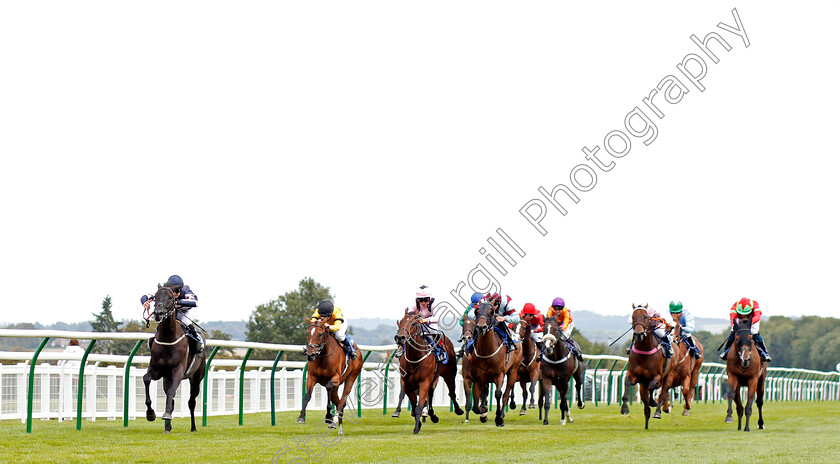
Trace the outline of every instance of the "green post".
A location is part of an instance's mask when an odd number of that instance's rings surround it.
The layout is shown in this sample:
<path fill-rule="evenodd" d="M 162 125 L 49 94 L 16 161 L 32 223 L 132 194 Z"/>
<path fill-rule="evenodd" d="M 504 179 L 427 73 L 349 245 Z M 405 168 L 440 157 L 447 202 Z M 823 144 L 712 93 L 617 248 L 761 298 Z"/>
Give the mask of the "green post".
<path fill-rule="evenodd" d="M 239 400 L 239 425 L 242 426 L 243 425 L 244 411 L 244 381 L 245 369 L 247 361 L 251 354 L 253 350 L 252 348 L 248 348 L 242 362 L 240 369 L 240 377 Z"/>
<path fill-rule="evenodd" d="M 493 400 L 494 394 L 493 396 L 494 383 L 490 383 L 489 386 L 489 412 L 492 412 L 493 404 Z"/>
<path fill-rule="evenodd" d="M 612 377 L 612 373 L 614 368 L 618 361 L 619 360 L 615 360 L 610 368 L 608 376 L 607 397 L 607 401 L 608 407 L 611 403 L 611 394 L 612 388 L 611 388 L 613 380 Z M 597 407 L 597 402 L 596 405 Z"/>
<path fill-rule="evenodd" d="M 388 373 L 390 365 L 394 355 L 396 354 L 397 350 L 394 350 L 389 356 L 385 368 L 385 375 L 383 388 L 384 392 L 383 401 L 383 415 L 387 415 L 387 408 L 388 388 L 389 380 Z"/>
<path fill-rule="evenodd" d="M 599 359 L 594 369 L 593 376 L 593 392 L 594 404 L 596 408 L 598 404 L 598 401 L 597 396 L 598 398 L 597 389 L 597 371 L 603 359 Z"/>
<path fill-rule="evenodd" d="M 271 425 L 274 426 L 276 425 L 275 412 L 275 377 L 276 367 L 284 351 L 279 351 L 275 358 L 272 368 L 270 379 L 270 385 L 271 417 Z"/>
<path fill-rule="evenodd" d="M 92 339 L 86 350 L 81 361 L 79 373 L 78 385 L 77 414 L 77 424 L 76 426 L 77 430 L 81 430 L 82 412 L 83 394 L 84 371 L 86 366 L 87 358 L 93 347 L 96 341 Z"/>
<path fill-rule="evenodd" d="M 358 417 L 361 417 L 362 410 L 361 395 L 361 377 L 362 377 L 361 373 L 363 372 L 364 368 L 362 368 L 357 379 L 357 387 L 358 409 Z M 364 363 L 372 352 L 368 351 L 363 358 L 363 365 Z"/>
<path fill-rule="evenodd" d="M 307 363 L 304 367 L 302 375 L 302 397 L 301 408 L 302 410 L 305 405 L 306 401 L 306 385 L 308 369 L 308 361 Z"/>
<path fill-rule="evenodd" d="M 206 362 L 205 369 L 205 373 L 203 381 L 202 414 L 202 426 L 207 426 L 207 400 L 208 392 L 207 394 L 209 372 L 211 363 L 218 351 L 220 347 L 215 346 Z"/>
<path fill-rule="evenodd" d="M 38 356 L 49 340 L 49 337 L 45 337 L 41 342 L 39 346 L 35 352 L 31 361 L 30 372 L 28 383 L 27 415 L 27 433 L 31 433 L 32 425 L 32 415 L 34 391 L 34 381 L 35 365 L 36 365 Z M 78 387 L 81 389 L 81 382 Z M 43 391 L 41 395 L 45 394 Z"/>
<path fill-rule="evenodd" d="M 128 421 L 129 413 L 128 415 L 129 403 L 129 393 L 130 389 L 129 380 L 130 369 L 133 358 L 144 340 L 138 340 L 131 352 L 125 366 L 124 383 L 124 392 L 123 423 L 124 427 L 128 427 Z"/>

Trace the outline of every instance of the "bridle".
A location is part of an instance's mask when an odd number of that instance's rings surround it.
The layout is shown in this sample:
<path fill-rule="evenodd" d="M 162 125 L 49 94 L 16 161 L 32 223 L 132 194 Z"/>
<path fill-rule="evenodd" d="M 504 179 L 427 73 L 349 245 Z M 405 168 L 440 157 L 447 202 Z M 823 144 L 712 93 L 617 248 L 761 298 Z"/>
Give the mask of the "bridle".
<path fill-rule="evenodd" d="M 639 340 L 643 340 L 648 336 L 650 328 L 650 321 L 651 319 L 647 312 L 646 308 L 640 306 L 633 309 L 633 313 L 632 320 L 633 335 L 634 339 Z M 636 320 L 636 311 L 644 311 L 644 317 L 642 321 L 638 322 Z M 643 327 L 643 331 L 640 334 L 635 331 L 636 327 L 641 325 Z"/>
<path fill-rule="evenodd" d="M 417 360 L 408 359 L 407 350 L 403 350 L 403 359 L 410 363 L 415 364 L 421 362 L 433 353 L 433 346 L 428 343 L 422 335 L 421 326 L 416 322 L 423 317 L 419 315 L 414 315 L 404 326 L 401 321 L 395 340 L 400 347 L 404 348 L 407 341 L 419 351 L 426 353 Z M 415 340 L 419 337 L 422 341 L 422 344 Z"/>
<path fill-rule="evenodd" d="M 736 336 L 738 339 L 738 347 L 739 359 L 743 368 L 748 367 L 751 358 L 753 342 L 750 336 L 751 326 L 736 328 Z M 741 335 L 742 332 L 746 332 L 746 336 Z"/>
<path fill-rule="evenodd" d="M 335 350 L 332 351 L 326 354 L 321 354 L 327 343 L 327 331 L 328 329 L 327 325 L 321 325 L 316 322 L 310 322 L 309 327 L 310 329 L 319 330 L 321 331 L 319 335 L 320 339 L 320 343 L 307 343 L 305 350 L 305 355 L 308 357 L 329 357 Z M 310 333 L 309 340 L 316 334 L 310 330 Z M 308 353 L 312 348 L 312 354 Z"/>

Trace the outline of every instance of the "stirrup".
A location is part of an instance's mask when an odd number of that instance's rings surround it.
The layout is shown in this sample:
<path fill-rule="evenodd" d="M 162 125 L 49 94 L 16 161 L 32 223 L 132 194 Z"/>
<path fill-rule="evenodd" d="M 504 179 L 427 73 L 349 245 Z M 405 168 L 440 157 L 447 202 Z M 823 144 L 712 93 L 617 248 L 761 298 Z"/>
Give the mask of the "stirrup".
<path fill-rule="evenodd" d="M 726 360 L 728 353 L 728 351 L 725 351 L 719 355 L 719 359 L 722 360 Z"/>

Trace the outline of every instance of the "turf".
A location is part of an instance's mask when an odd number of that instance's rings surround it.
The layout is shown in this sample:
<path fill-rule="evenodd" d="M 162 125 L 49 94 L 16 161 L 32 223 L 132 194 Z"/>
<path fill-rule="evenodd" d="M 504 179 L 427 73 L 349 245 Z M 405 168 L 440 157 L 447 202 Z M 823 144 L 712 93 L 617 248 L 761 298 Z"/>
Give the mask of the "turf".
<path fill-rule="evenodd" d="M 557 410 L 550 410 L 550 426 L 542 426 L 534 409 L 525 416 L 508 413 L 506 427 L 497 429 L 491 420 L 483 425 L 474 417 L 468 425 L 448 410 L 439 411 L 440 424 L 425 423 L 419 435 L 412 435 L 413 419 L 405 415 L 397 420 L 374 410 L 365 411 L 355 424 L 346 421 L 343 438 L 320 425 L 323 411 L 310 411 L 307 424 L 295 424 L 296 412 L 278 413 L 276 426 L 272 428 L 268 414 L 247 414 L 241 427 L 236 416 L 209 417 L 208 426 L 190 434 L 188 419 L 175 418 L 171 434 L 162 434 L 163 422 L 131 421 L 126 429 L 120 421 L 83 421 L 81 432 L 75 429 L 75 422 L 34 421 L 32 434 L 25 433 L 25 425 L 17 421 L 0 421 L 0 461 L 15 463 L 35 462 L 86 463 L 110 462 L 167 463 L 221 462 L 336 463 L 436 463 L 440 462 L 475 463 L 561 462 L 592 463 L 608 462 L 709 463 L 840 462 L 840 402 L 777 402 L 764 405 L 765 430 L 757 430 L 757 410 L 754 414 L 750 433 L 736 431 L 737 424 L 724 424 L 726 406 L 720 403 L 695 404 L 690 417 L 681 416 L 681 407 L 659 420 L 651 419 L 650 429 L 645 431 L 642 407 L 634 403 L 628 416 L 621 416 L 617 405 L 595 407 L 590 402 L 583 411 L 572 410 L 576 422 L 561 427 Z M 315 433 L 324 433 L 319 442 Z"/>

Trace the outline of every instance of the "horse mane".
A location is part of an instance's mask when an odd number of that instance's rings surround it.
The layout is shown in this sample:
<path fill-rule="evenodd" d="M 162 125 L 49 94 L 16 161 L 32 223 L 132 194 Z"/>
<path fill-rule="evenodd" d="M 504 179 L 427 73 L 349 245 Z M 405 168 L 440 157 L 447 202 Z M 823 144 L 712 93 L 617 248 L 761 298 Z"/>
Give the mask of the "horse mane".
<path fill-rule="evenodd" d="M 550 322 L 557 324 L 558 322 L 558 320 L 556 316 L 552 316 L 545 318 L 545 319 L 544 323 L 547 324 Z"/>

